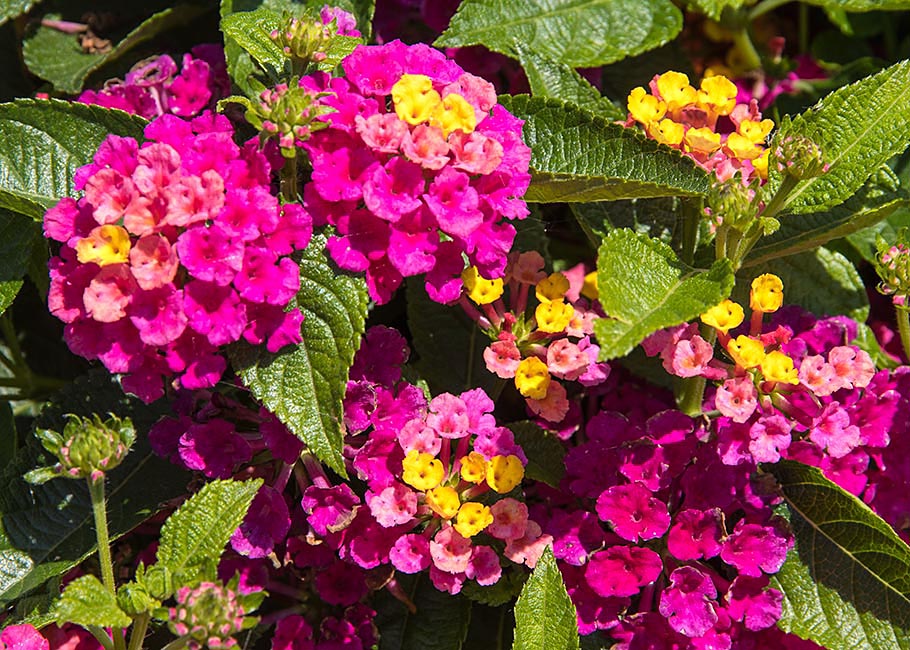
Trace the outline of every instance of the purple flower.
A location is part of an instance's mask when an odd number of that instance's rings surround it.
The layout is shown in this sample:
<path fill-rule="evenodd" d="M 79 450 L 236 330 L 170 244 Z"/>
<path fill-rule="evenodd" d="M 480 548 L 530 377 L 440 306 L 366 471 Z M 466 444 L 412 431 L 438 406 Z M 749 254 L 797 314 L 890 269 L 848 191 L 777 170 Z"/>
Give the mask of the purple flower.
<path fill-rule="evenodd" d="M 708 510 L 688 509 L 679 513 L 675 516 L 673 525 L 670 529 L 667 542 L 669 551 L 677 558 L 684 561 L 688 560 L 707 559 L 717 556 L 721 551 L 722 523 L 722 512 L 718 509 Z"/>
<path fill-rule="evenodd" d="M 718 616 L 715 610 L 717 590 L 709 576 L 692 567 L 681 567 L 670 574 L 670 586 L 663 591 L 660 598 L 659 611 L 667 620 L 670 626 L 676 631 L 691 638 L 704 636 L 718 621 Z"/>
<path fill-rule="evenodd" d="M 268 485 L 264 485 L 260 488 L 240 526 L 233 533 L 230 540 L 232 548 L 242 555 L 252 558 L 263 558 L 272 553 L 276 544 L 283 542 L 289 531 L 291 522 L 287 505 L 282 494 Z"/>
<path fill-rule="evenodd" d="M 779 571 L 793 542 L 794 541 L 775 526 L 764 526 L 740 520 L 736 526 L 733 533 L 724 541 L 720 556 L 723 561 L 737 568 L 742 575 L 759 578 L 763 573 L 773 574 Z"/>
<path fill-rule="evenodd" d="M 597 513 L 601 520 L 610 523 L 618 536 L 630 541 L 653 539 L 662 536 L 669 526 L 670 518 L 666 504 L 653 496 L 649 490 L 639 484 L 627 484 L 612 487 L 606 490 L 598 497 L 596 507 Z"/>
<path fill-rule="evenodd" d="M 179 439 L 179 455 L 188 468 L 200 471 L 208 478 L 229 478 L 237 464 L 248 462 L 252 456 L 252 451 L 248 443 L 237 432 L 233 424 L 225 420 L 216 419 L 205 423 L 192 424 Z"/>
<path fill-rule="evenodd" d="M 727 604 L 727 611 L 732 619 L 743 622 L 747 629 L 756 631 L 772 627 L 781 617 L 783 596 L 777 589 L 768 589 L 769 579 L 765 576 L 756 578 L 741 575 L 734 579 L 730 586 L 726 596 Z"/>
<path fill-rule="evenodd" d="M 663 565 L 659 555 L 647 548 L 624 546 L 611 546 L 594 554 L 589 560 L 585 573 L 586 580 L 592 591 L 603 597 L 616 596 L 634 596 L 643 586 L 651 583 L 660 575 Z"/>
<path fill-rule="evenodd" d="M 308 487 L 304 493 L 301 504 L 310 525 L 318 535 L 325 536 L 330 532 L 337 532 L 350 525 L 356 514 L 356 509 L 360 504 L 360 500 L 346 483 L 328 488 L 313 486 Z"/>

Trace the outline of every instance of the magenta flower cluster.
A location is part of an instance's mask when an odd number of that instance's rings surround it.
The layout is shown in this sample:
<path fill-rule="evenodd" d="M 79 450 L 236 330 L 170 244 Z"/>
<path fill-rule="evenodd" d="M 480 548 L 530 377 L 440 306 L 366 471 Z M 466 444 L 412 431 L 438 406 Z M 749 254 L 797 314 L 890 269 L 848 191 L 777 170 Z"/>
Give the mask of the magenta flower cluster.
<path fill-rule="evenodd" d="M 118 109 L 150 119 L 169 114 L 187 118 L 197 116 L 206 109 L 211 109 L 219 99 L 230 95 L 231 83 L 227 74 L 224 51 L 220 45 L 199 45 L 183 56 L 182 69 L 178 72 L 178 67 L 173 58 L 166 54 L 152 57 L 135 65 L 126 75 L 124 80 L 109 80 L 101 90 L 86 90 L 77 97 L 77 102 Z"/>
<path fill-rule="evenodd" d="M 66 324 L 64 338 L 74 352 L 89 359 L 99 359 L 112 373 L 122 373 L 124 387 L 149 402 L 163 395 L 163 378 L 175 377 L 174 384 L 192 389 L 213 386 L 227 367 L 219 348 L 240 339 L 275 350 L 300 340 L 301 312 L 285 308 L 299 289 L 299 269 L 288 255 L 307 246 L 311 235 L 311 219 L 298 204 L 281 205 L 270 191 L 271 159 L 252 142 L 239 146 L 233 142 L 233 129 L 226 118 L 206 113 L 188 122 L 167 114 L 145 127 L 146 142 L 140 146 L 131 138 L 108 136 L 90 164 L 78 170 L 75 181 L 82 199 L 64 198 L 44 216 L 45 236 L 62 243 L 59 254 L 50 261 L 49 310 Z"/>
<path fill-rule="evenodd" d="M 317 223 L 329 223 L 336 229 L 327 246 L 334 260 L 345 270 L 365 272 L 371 297 L 381 303 L 388 301 L 404 277 L 426 274 L 426 289 L 433 300 L 447 304 L 459 298 L 464 255 L 487 277 L 501 277 L 516 230 L 502 219 L 523 219 L 529 211 L 521 197 L 529 184 L 530 149 L 521 141 L 521 122 L 498 104 L 493 85 L 465 71 L 438 51 L 421 44 L 409 46 L 395 41 L 381 46 L 360 46 L 341 63 L 347 78 L 331 78 L 323 74 L 303 78 L 300 84 L 314 91 L 329 93 L 320 101 L 335 111 L 322 117 L 331 126 L 316 133 L 304 146 L 313 164 L 312 181 L 304 189 L 305 204 Z M 416 90 L 414 85 L 393 91 L 402 80 L 409 82 L 418 76 L 426 79 L 427 86 Z M 431 97 L 437 102 L 440 112 L 433 112 Z M 426 120 L 418 113 L 426 107 Z"/>

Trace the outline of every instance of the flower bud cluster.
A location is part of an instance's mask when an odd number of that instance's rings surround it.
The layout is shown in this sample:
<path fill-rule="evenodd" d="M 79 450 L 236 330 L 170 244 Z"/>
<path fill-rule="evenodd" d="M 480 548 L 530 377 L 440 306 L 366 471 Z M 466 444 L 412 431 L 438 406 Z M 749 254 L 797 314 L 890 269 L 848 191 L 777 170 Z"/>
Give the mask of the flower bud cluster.
<path fill-rule="evenodd" d="M 879 293 L 892 296 L 895 301 L 906 305 L 906 296 L 910 295 L 910 231 L 905 228 L 900 230 L 897 239 L 894 243 L 890 243 L 880 236 L 877 241 L 877 253 L 875 261 L 875 269 L 881 281 L 878 286 Z"/>
<path fill-rule="evenodd" d="M 297 147 L 309 138 L 312 132 L 327 127 L 326 123 L 315 119 L 320 115 L 332 112 L 329 108 L 316 104 L 318 95 L 298 86 L 290 87 L 286 84 L 280 84 L 271 89 L 264 90 L 260 95 L 260 103 L 250 103 L 245 115 L 248 122 L 259 131 L 261 140 L 276 138 L 282 154 L 285 158 L 294 158 L 297 154 Z"/>
<path fill-rule="evenodd" d="M 35 483 L 41 483 L 54 476 L 61 476 L 69 478 L 87 478 L 93 481 L 101 480 L 105 473 L 119 466 L 128 453 L 135 439 L 135 430 L 129 417 L 122 419 L 113 415 L 103 422 L 98 414 L 84 418 L 74 415 L 69 415 L 62 434 L 55 431 L 45 429 L 35 432 L 46 450 L 55 456 L 59 462 L 48 472 L 46 468 L 35 470 L 25 477 Z"/>
<path fill-rule="evenodd" d="M 177 636 L 187 638 L 187 647 L 191 650 L 223 650 L 240 647 L 234 636 L 256 622 L 246 615 L 255 610 L 264 595 L 263 591 L 245 595 L 239 592 L 235 580 L 233 584 L 225 585 L 219 582 L 203 582 L 193 587 L 181 587 L 176 594 L 176 606 L 168 608 L 168 628 Z"/>
<path fill-rule="evenodd" d="M 325 60 L 334 40 L 335 36 L 361 37 L 361 33 L 356 28 L 356 20 L 353 15 L 339 8 L 326 5 L 321 11 L 319 18 L 305 17 L 300 18 L 285 14 L 283 25 L 270 33 L 269 37 L 289 59 L 298 64 L 305 65 L 310 62 L 319 62 Z"/>

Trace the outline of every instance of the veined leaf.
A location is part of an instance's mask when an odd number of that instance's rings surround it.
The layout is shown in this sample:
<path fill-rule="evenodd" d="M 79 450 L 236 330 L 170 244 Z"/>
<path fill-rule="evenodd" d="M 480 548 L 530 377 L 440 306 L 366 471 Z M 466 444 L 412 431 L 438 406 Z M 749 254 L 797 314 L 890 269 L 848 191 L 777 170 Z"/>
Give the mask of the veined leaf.
<path fill-rule="evenodd" d="M 860 12 L 894 10 L 903 10 L 910 9 L 910 0 L 803 0 L 808 4 L 819 6 L 828 9 L 840 10 L 848 12 Z"/>
<path fill-rule="evenodd" d="M 887 167 L 882 167 L 859 191 L 845 202 L 828 211 L 803 215 L 784 216 L 778 231 L 760 240 L 743 263 L 743 267 L 758 266 L 774 259 L 817 248 L 832 240 L 844 237 L 882 221 L 899 209 L 910 206 L 910 199 L 905 191 L 900 190 L 900 182 Z"/>
<path fill-rule="evenodd" d="M 528 459 L 528 463 L 524 470 L 526 478 L 543 482 L 557 488 L 565 472 L 564 460 L 565 449 L 561 441 L 554 435 L 544 430 L 534 422 L 529 420 L 510 423 L 506 426 L 514 433 L 516 441 L 525 453 Z"/>
<path fill-rule="evenodd" d="M 625 112 L 601 95 L 599 91 L 570 66 L 550 59 L 529 49 L 526 45 L 516 41 L 515 48 L 529 81 L 531 91 L 534 96 L 558 98 L 610 120 L 624 120 L 626 116 Z"/>
<path fill-rule="evenodd" d="M 719 20 L 725 8 L 738 9 L 745 5 L 747 0 L 687 0 L 687 5 L 715 20 Z"/>
<path fill-rule="evenodd" d="M 36 223 L 24 216 L 0 209 L 0 315 L 6 310 L 14 299 L 22 285 L 22 279 L 26 274 L 33 246 L 40 234 L 40 229 Z"/>
<path fill-rule="evenodd" d="M 207 10 L 203 5 L 182 4 L 162 10 L 146 19 L 128 34 L 110 50 L 104 53 L 87 53 L 81 49 L 76 38 L 71 34 L 42 25 L 23 41 L 23 57 L 29 70 L 37 76 L 51 82 L 58 91 L 70 94 L 79 93 L 89 75 L 94 71 L 119 58 L 137 46 L 173 28 L 183 26 Z M 59 19 L 60 14 L 49 14 L 45 17 Z"/>
<path fill-rule="evenodd" d="M 118 605 L 115 596 L 93 575 L 84 575 L 69 583 L 53 610 L 58 624 L 62 625 L 68 622 L 83 626 L 115 627 L 124 628 L 130 625 L 131 619 Z"/>
<path fill-rule="evenodd" d="M 601 361 L 625 356 L 648 335 L 657 330 L 691 320 L 729 296 L 735 282 L 730 260 L 718 260 L 707 270 L 695 269 L 680 262 L 671 248 L 662 242 L 622 229 L 607 233 L 598 253 L 598 288 L 600 301 L 607 317 L 595 321 L 595 332 L 601 347 Z"/>
<path fill-rule="evenodd" d="M 12 103 L 0 104 L 0 207 L 29 216 L 38 220 L 42 219 L 45 211 L 62 197 L 73 194 L 73 175 L 78 168 L 90 162 L 100 143 L 110 134 L 141 138 L 146 121 L 118 110 L 56 100 L 18 100 Z"/>
<path fill-rule="evenodd" d="M 599 246 L 603 237 L 606 233 L 619 228 L 626 228 L 638 233 L 659 239 L 668 245 L 679 233 L 682 221 L 678 199 L 674 197 L 660 197 L 651 199 L 635 199 L 571 204 L 571 210 L 594 246 Z"/>
<path fill-rule="evenodd" d="M 572 67 L 597 67 L 660 46 L 675 37 L 682 28 L 682 14 L 669 0 L 463 0 L 446 30 L 435 43 L 438 47 L 458 47 L 480 44 L 500 53 L 515 56 L 514 41 L 526 43 L 531 50 Z"/>
<path fill-rule="evenodd" d="M 29 11 L 39 0 L 2 0 L 0 3 L 0 26 L 11 18 L 15 18 Z"/>
<path fill-rule="evenodd" d="M 812 640 L 831 650 L 879 650 L 885 648 L 910 648 L 910 549 L 888 524 L 880 518 L 858 498 L 846 492 L 823 476 L 819 469 L 791 461 L 782 461 L 767 468 L 777 479 L 791 513 L 790 522 L 797 542 L 780 572 L 774 576 L 772 584 L 784 594 L 783 615 L 778 625 L 784 630 Z"/>
<path fill-rule="evenodd" d="M 551 549 L 549 546 L 539 560 L 531 576 L 523 588 L 515 607 L 516 624 L 512 650 L 578 650 L 579 644 L 575 606 L 570 599 Z"/>
<path fill-rule="evenodd" d="M 500 103 L 525 122 L 523 132 L 525 141 L 532 149 L 532 183 L 525 197 L 530 202 L 584 202 L 633 198 L 706 194 L 712 182 L 709 175 L 680 153 L 645 137 L 634 129 L 629 129 L 559 100 L 518 95 L 500 97 Z"/>
<path fill-rule="evenodd" d="M 325 237 L 315 236 L 300 259 L 301 287 L 294 303 L 304 315 L 302 326 L 303 343 L 275 354 L 268 353 L 264 348 L 241 344 L 234 346 L 231 351 L 232 362 L 239 371 L 244 382 L 269 409 L 324 462 L 339 474 L 346 475 L 341 452 L 343 444 L 342 421 L 343 415 L 342 402 L 350 366 L 364 330 L 367 307 L 367 294 L 364 280 L 341 274 L 326 258 L 324 251 Z"/>
<path fill-rule="evenodd" d="M 910 143 L 910 61 L 902 61 L 876 74 L 832 92 L 813 108 L 794 118 L 789 125 L 784 123 L 772 142 L 772 150 L 789 135 L 796 134 L 808 137 L 820 147 L 829 170 L 820 176 L 801 181 L 789 195 L 783 211 L 799 214 L 821 211 L 839 205 L 855 193 L 889 158 L 904 151 Z M 772 165 L 770 188 L 778 187 L 781 177 Z"/>
<path fill-rule="evenodd" d="M 416 609 L 410 610 L 400 601 L 390 596 L 386 591 L 376 605 L 378 612 L 375 622 L 380 632 L 379 650 L 460 650 L 467 633 L 471 611 L 471 601 L 460 595 L 453 596 L 435 589 L 427 575 L 399 576 L 398 582 Z"/>
<path fill-rule="evenodd" d="M 277 44 L 270 39 L 270 33 L 281 26 L 281 15 L 273 11 L 261 8 L 254 11 L 247 11 L 232 13 L 223 17 L 221 21 L 221 27 L 226 39 L 230 39 L 257 61 L 266 71 L 275 76 L 282 72 L 287 59 Z"/>

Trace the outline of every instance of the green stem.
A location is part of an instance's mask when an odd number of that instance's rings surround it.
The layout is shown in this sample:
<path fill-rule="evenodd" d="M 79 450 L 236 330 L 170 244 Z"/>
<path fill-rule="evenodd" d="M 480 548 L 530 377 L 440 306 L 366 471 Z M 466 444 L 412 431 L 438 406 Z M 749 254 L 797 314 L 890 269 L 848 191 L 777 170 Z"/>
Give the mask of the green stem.
<path fill-rule="evenodd" d="M 469 390 L 473 385 L 474 353 L 478 328 L 475 326 L 472 328 L 469 343 L 466 374 L 466 386 L 465 390 Z"/>
<path fill-rule="evenodd" d="M 104 475 L 94 481 L 91 477 L 87 479 L 92 503 L 99 557 L 103 585 L 116 597 L 116 586 L 114 578 L 106 511 Z M 126 645 L 121 628 L 112 628 L 112 634 L 114 650 L 126 650 Z"/>
<path fill-rule="evenodd" d="M 809 6 L 804 3 L 800 3 L 798 21 L 799 35 L 798 39 L 800 52 L 807 52 L 809 49 Z"/>
<path fill-rule="evenodd" d="M 691 417 L 701 416 L 704 399 L 704 393 L 706 385 L 706 378 L 698 376 L 696 377 L 686 378 L 681 381 L 680 389 L 677 396 L 677 401 L 679 409 Z M 713 347 L 716 340 L 716 331 L 712 328 L 707 328 L 703 325 L 701 334 L 704 339 Z"/>
<path fill-rule="evenodd" d="M 683 220 L 681 249 L 682 255 L 682 261 L 691 266 L 694 262 L 694 258 L 697 245 L 698 233 L 698 227 L 701 219 L 702 207 L 701 203 L 693 201 L 684 201 L 682 206 Z"/>
<path fill-rule="evenodd" d="M 733 40 L 735 46 L 742 56 L 743 62 L 748 70 L 757 70 L 761 68 L 761 58 L 754 46 L 748 33 L 748 29 L 745 27 L 734 33 Z"/>
<path fill-rule="evenodd" d="M 748 21 L 753 21 L 760 16 L 781 6 L 791 1 L 792 0 L 765 0 L 754 7 L 748 14 Z"/>
<path fill-rule="evenodd" d="M 179 650 L 186 647 L 189 636 L 183 636 L 173 641 L 165 646 L 162 650 Z"/>
<path fill-rule="evenodd" d="M 150 619 L 150 614 L 146 611 L 134 619 L 133 628 L 131 632 L 128 650 L 141 650 Z"/>
<path fill-rule="evenodd" d="M 770 202 L 761 213 L 761 217 L 774 217 L 783 208 L 787 198 L 799 182 L 799 180 L 789 174 L 785 174 L 777 191 L 772 198 Z"/>
<path fill-rule="evenodd" d="M 281 171 L 280 188 L 281 194 L 286 202 L 294 202 L 298 200 L 297 181 L 297 157 L 286 159 L 285 164 Z"/>
<path fill-rule="evenodd" d="M 8 316 L 4 315 L 0 320 L 0 329 L 2 329 L 3 334 L 12 357 L 13 362 L 17 368 L 27 368 L 27 366 L 19 345 L 17 336 L 11 320 Z"/>
<path fill-rule="evenodd" d="M 114 650 L 114 646 L 110 637 L 103 628 L 96 626 L 87 626 L 86 628 L 99 643 L 103 646 L 105 650 Z"/>
<path fill-rule="evenodd" d="M 910 360 L 910 310 L 902 306 L 896 306 L 895 312 L 901 341 L 905 357 Z"/>

